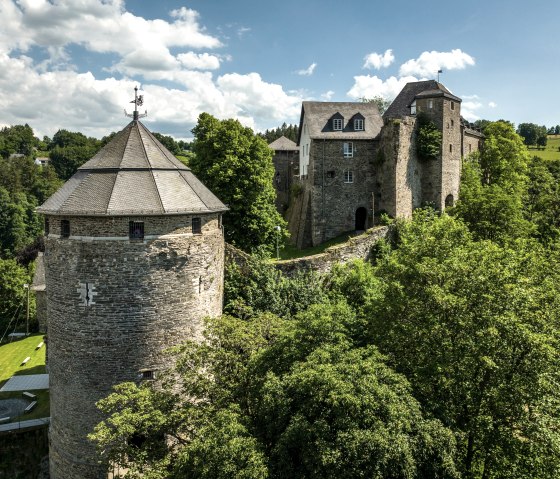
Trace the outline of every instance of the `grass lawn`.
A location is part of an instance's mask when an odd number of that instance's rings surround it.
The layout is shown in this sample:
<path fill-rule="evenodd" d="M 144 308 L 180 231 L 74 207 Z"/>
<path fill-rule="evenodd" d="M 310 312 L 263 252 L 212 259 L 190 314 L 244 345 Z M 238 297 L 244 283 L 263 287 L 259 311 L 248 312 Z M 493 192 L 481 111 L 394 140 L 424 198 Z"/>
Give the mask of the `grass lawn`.
<path fill-rule="evenodd" d="M 537 156 L 545 160 L 560 160 L 560 152 L 558 149 L 560 146 L 560 135 L 548 135 L 547 145 L 544 150 L 538 150 L 535 148 L 529 148 L 529 153 L 534 156 Z"/>
<path fill-rule="evenodd" d="M 46 348 L 44 345 L 37 351 L 36 346 L 43 341 L 43 334 L 36 334 L 20 340 L 15 340 L 10 343 L 6 343 L 0 346 L 0 388 L 12 375 L 39 374 L 43 374 L 46 372 L 45 365 L 45 356 Z M 35 390 L 30 392 L 37 395 L 37 406 L 29 413 L 23 415 L 18 418 L 14 418 L 12 422 L 19 420 L 27 420 L 47 417 L 50 415 L 49 394 L 49 390 Z M 0 393 L 0 399 L 17 398 L 22 398 L 22 391 L 18 392 L 8 392 Z M 25 366 L 21 366 L 21 362 L 29 355 L 30 359 Z"/>
<path fill-rule="evenodd" d="M 42 418 L 50 416 L 50 403 L 49 390 L 34 390 L 30 392 L 37 396 L 37 406 L 30 412 L 22 415 L 18 417 L 12 418 L 11 422 L 23 421 Z M 4 392 L 0 393 L 0 400 L 12 398 L 22 398 L 22 391 L 14 391 L 12 392 Z"/>
<path fill-rule="evenodd" d="M 36 351 L 36 346 L 43 341 L 43 334 L 36 334 L 20 340 L 15 340 L 10 343 L 7 343 L 0 346 L 0 388 L 12 375 L 29 374 L 43 374 L 46 372 L 45 367 L 45 346 Z M 22 361 L 27 357 L 31 357 L 25 366 L 21 366 Z"/>
<path fill-rule="evenodd" d="M 350 237 L 354 236 L 353 232 L 348 232 L 319 245 L 301 250 L 297 249 L 295 246 L 288 244 L 284 245 L 284 248 L 280 250 L 280 260 L 286 260 L 319 254 L 325 251 L 328 247 L 347 242 Z"/>

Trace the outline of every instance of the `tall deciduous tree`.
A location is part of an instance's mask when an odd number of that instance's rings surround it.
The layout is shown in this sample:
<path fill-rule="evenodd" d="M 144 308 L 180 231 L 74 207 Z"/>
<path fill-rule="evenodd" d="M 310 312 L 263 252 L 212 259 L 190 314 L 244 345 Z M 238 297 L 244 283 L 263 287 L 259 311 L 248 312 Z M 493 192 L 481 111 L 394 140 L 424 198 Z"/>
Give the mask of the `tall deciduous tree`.
<path fill-rule="evenodd" d="M 270 249 L 274 247 L 277 236 L 286 236 L 286 223 L 275 208 L 275 192 L 273 186 L 274 170 L 272 160 L 272 152 L 263 139 L 256 135 L 250 128 L 244 127 L 236 120 L 219 120 L 207 113 L 202 113 L 199 117 L 197 125 L 192 131 L 194 135 L 193 150 L 196 156 L 190 160 L 189 165 L 200 180 L 224 202 L 231 210 L 223 216 L 227 240 L 245 250 L 252 250 L 260 246 Z M 280 232 L 275 228 L 280 226 Z"/>
<path fill-rule="evenodd" d="M 411 381 L 415 396 L 426 410 L 454 430 L 459 441 L 463 473 L 466 478 L 555 478 L 560 472 L 559 372 L 560 308 L 558 253 L 548 253 L 537 244 L 524 241 L 504 247 L 488 241 L 474 241 L 464 224 L 446 215 L 439 217 L 420 213 L 413 222 L 401 226 L 399 247 L 386 259 L 380 262 L 377 273 L 384 290 L 384 299 L 370 309 L 372 339 L 390 359 L 390 363 Z"/>
<path fill-rule="evenodd" d="M 459 200 L 453 212 L 463 219 L 477 238 L 503 242 L 511 238 L 528 236 L 532 231 L 532 225 L 525 219 L 523 202 L 528 180 L 528 152 L 520 136 L 516 134 L 511 124 L 499 121 L 487 125 L 485 129 L 486 136 L 483 150 L 472 155 L 464 162 L 461 181 Z"/>
<path fill-rule="evenodd" d="M 408 381 L 385 365 L 383 357 L 374 346 L 354 348 L 346 325 L 353 322 L 353 312 L 345 304 L 327 305 L 314 305 L 288 322 L 266 313 L 247 321 L 226 317 L 209 321 L 205 342 L 189 342 L 182 350 L 177 369 L 182 376 L 183 394 L 177 395 L 170 389 L 154 389 L 127 384 L 119 386 L 114 394 L 100 403 L 101 408 L 112 416 L 96 427 L 93 437 L 106 457 L 131 468 L 132 477 L 139 470 L 153 478 L 217 478 L 236 477 L 249 479 L 294 477 L 309 478 L 371 477 L 401 479 L 457 478 L 454 464 L 455 442 L 451 433 L 440 421 L 424 418 L 418 402 L 411 396 Z M 140 445 L 133 437 L 145 438 Z"/>

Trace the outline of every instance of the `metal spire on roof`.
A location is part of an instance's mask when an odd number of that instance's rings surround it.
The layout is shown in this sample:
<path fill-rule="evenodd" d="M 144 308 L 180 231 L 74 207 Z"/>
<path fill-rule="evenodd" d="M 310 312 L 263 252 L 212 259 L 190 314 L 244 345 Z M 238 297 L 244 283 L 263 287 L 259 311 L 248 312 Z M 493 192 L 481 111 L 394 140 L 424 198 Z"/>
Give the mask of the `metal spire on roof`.
<path fill-rule="evenodd" d="M 142 106 L 143 104 L 143 95 L 138 95 L 138 87 L 134 87 L 135 93 L 135 99 L 130 102 L 135 104 L 134 110 L 133 114 L 128 114 L 125 108 L 125 116 L 130 117 L 132 117 L 134 121 L 136 121 L 140 118 L 146 117 L 147 115 L 147 109 L 144 114 L 139 114 L 138 110 L 138 106 Z"/>

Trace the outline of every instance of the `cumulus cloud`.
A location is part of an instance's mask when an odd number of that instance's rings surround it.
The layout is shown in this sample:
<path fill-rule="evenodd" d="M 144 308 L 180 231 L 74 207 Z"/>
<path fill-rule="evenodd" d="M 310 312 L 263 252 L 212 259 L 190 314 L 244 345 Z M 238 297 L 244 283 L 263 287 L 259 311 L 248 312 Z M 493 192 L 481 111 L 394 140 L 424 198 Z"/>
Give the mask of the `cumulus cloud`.
<path fill-rule="evenodd" d="M 373 68 L 378 70 L 390 66 L 394 62 L 395 58 L 393 54 L 391 49 L 387 49 L 384 54 L 372 53 L 365 56 L 363 68 Z"/>
<path fill-rule="evenodd" d="M 354 76 L 354 84 L 347 94 L 350 98 L 356 99 L 365 98 L 372 98 L 376 96 L 380 96 L 386 99 L 393 99 L 402 89 L 406 83 L 410 82 L 419 81 L 416 77 L 411 76 L 399 77 L 392 76 L 385 80 L 382 79 L 376 76 L 364 75 Z"/>
<path fill-rule="evenodd" d="M 217 70 L 220 66 L 220 61 L 219 57 L 215 55 L 211 55 L 207 53 L 198 54 L 193 52 L 189 52 L 185 53 L 177 54 L 177 58 L 182 65 L 187 68 L 201 70 Z"/>
<path fill-rule="evenodd" d="M 321 98 L 326 101 L 330 101 L 334 95 L 335 93 L 334 91 L 330 90 L 326 92 L 322 94 L 321 93 Z"/>
<path fill-rule="evenodd" d="M 491 108 L 496 108 L 497 106 L 497 104 L 495 102 L 491 101 L 488 104 L 488 106 Z"/>
<path fill-rule="evenodd" d="M 449 70 L 463 69 L 467 67 L 475 65 L 475 59 L 471 56 L 459 49 L 455 49 L 448 52 L 443 52 L 433 51 L 429 52 L 425 51 L 416 59 L 412 59 L 402 64 L 399 71 L 401 76 L 411 75 L 422 76 L 430 78 L 434 76 L 440 69 Z"/>
<path fill-rule="evenodd" d="M 478 97 L 474 96 L 477 97 L 470 100 L 463 101 L 461 105 L 461 115 L 469 121 L 475 121 L 480 119 L 478 112 L 483 106 L 482 102 L 478 101 Z"/>
<path fill-rule="evenodd" d="M 316 63 L 312 63 L 309 67 L 305 69 L 297 70 L 296 73 L 297 74 L 301 76 L 311 76 L 314 72 L 315 69 L 317 65 Z"/>
<path fill-rule="evenodd" d="M 124 0 L 0 0 L 0 14 L 3 19 L 3 27 L 0 31 L 0 90 L 11 94 L 0 96 L 3 124 L 8 125 L 29 122 L 38 136 L 53 135 L 60 127 L 80 131 L 99 138 L 126 125 L 122 107 L 130 107 L 134 86 L 141 85 L 149 115 L 144 121 L 158 125 L 156 130 L 180 138 L 188 138 L 199 114 L 206 111 L 220 118 L 236 117 L 246 125 L 259 129 L 271 128 L 290 116 L 297 119 L 302 98 L 301 93 L 284 91 L 281 85 L 264 81 L 257 73 L 214 76 L 222 62 L 232 59 L 227 53 L 207 52 L 223 46 L 219 39 L 205 30 L 196 11 L 185 8 L 173 10 L 167 20 L 158 19 L 148 20 L 126 11 Z M 97 78 L 93 73 L 79 70 L 70 53 L 75 44 L 89 51 L 108 55 L 113 63 L 103 68 L 110 78 Z M 37 51 L 41 52 L 41 61 L 32 60 Z"/>

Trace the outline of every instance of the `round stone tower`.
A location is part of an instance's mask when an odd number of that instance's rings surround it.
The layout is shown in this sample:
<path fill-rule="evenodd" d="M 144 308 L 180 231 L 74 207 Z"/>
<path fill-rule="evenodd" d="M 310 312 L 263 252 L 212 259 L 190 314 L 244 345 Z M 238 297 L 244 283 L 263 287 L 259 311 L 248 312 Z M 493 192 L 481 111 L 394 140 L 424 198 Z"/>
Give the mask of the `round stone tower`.
<path fill-rule="evenodd" d="M 45 216 L 46 243 L 44 256 L 47 293 L 51 423 L 50 428 L 50 479 L 95 479 L 107 477 L 107 469 L 96 462 L 95 447 L 86 437 L 102 418 L 94 403 L 110 393 L 113 385 L 125 381 L 157 380 L 158 372 L 171 365 L 162 351 L 187 339 L 200 337 L 203 317 L 221 315 L 223 294 L 224 243 L 220 216 L 227 208 L 140 123 L 136 118 L 96 155 L 81 167 L 69 181 L 37 210 Z"/>

